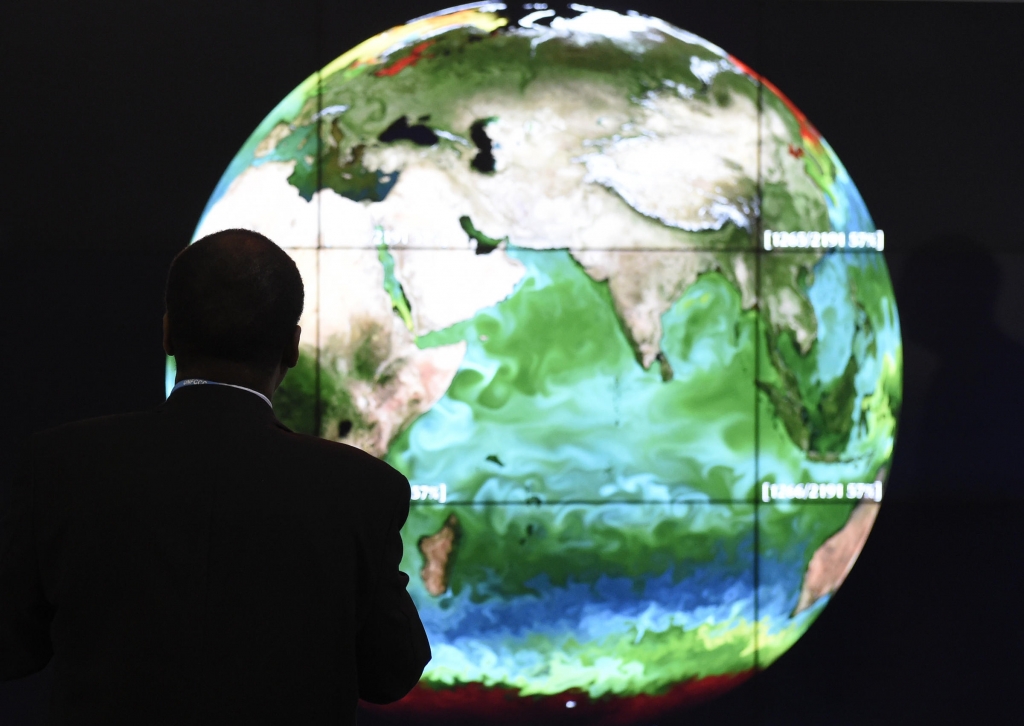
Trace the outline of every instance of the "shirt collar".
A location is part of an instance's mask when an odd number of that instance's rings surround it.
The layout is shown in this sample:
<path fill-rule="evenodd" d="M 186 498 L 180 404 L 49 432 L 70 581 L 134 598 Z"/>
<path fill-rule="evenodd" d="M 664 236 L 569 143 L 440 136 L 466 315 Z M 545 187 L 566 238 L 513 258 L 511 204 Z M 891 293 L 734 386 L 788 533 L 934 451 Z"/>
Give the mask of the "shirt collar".
<path fill-rule="evenodd" d="M 213 381 L 197 378 L 191 378 L 187 379 L 183 379 L 175 383 L 171 390 L 170 395 L 181 388 L 199 385 L 210 385 L 225 386 L 249 392 L 257 396 L 265 402 L 273 411 L 273 406 L 269 398 L 260 392 L 250 388 L 234 384 Z"/>

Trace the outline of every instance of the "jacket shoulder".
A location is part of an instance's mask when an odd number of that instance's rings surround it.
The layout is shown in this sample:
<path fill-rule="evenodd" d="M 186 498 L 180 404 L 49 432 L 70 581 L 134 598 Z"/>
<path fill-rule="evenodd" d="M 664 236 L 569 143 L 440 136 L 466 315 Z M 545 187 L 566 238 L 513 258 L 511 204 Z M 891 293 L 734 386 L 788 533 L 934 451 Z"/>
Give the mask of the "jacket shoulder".
<path fill-rule="evenodd" d="M 408 499 L 410 492 L 408 480 L 403 474 L 386 462 L 354 446 L 309 435 L 288 432 L 287 434 L 297 446 L 304 448 L 310 460 L 315 460 L 321 466 L 357 471 L 361 474 L 380 483 L 390 498 L 395 497 Z"/>
<path fill-rule="evenodd" d="M 158 411 L 146 411 L 102 416 L 85 419 L 60 425 L 34 433 L 29 438 L 30 445 L 35 449 L 45 451 L 54 447 L 64 447 L 70 444 L 87 442 L 93 444 L 98 440 L 115 442 L 135 437 L 156 425 L 159 417 Z"/>

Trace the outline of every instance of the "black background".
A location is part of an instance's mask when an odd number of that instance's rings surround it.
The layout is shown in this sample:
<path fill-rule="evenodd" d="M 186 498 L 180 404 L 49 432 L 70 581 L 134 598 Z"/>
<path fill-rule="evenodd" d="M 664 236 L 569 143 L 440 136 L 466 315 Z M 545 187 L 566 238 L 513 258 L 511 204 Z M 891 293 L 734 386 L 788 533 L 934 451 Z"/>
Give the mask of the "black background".
<path fill-rule="evenodd" d="M 905 341 L 905 400 L 887 498 L 869 542 L 845 585 L 806 636 L 767 671 L 728 695 L 662 724 L 996 724 L 1024 722 L 1024 610 L 1022 600 L 1024 489 L 1020 465 L 1024 444 L 1024 243 L 1020 219 L 1024 192 L 1024 6 L 1013 3 L 638 1 L 628 7 L 666 20 L 715 42 L 772 80 L 807 114 L 841 157 L 886 238 L 886 254 L 895 282 Z M 300 81 L 351 46 L 393 25 L 442 7 L 441 3 L 388 0 L 355 3 L 332 0 L 194 0 L 74 3 L 39 0 L 6 5 L 0 15 L 0 170 L 0 402 L 0 474 L 6 482 L 19 444 L 32 431 L 84 417 L 154 406 L 163 400 L 162 285 L 171 256 L 188 242 L 209 195 L 233 155 L 266 113 Z M 45 724 L 48 673 L 0 685 L 0 725 Z"/>

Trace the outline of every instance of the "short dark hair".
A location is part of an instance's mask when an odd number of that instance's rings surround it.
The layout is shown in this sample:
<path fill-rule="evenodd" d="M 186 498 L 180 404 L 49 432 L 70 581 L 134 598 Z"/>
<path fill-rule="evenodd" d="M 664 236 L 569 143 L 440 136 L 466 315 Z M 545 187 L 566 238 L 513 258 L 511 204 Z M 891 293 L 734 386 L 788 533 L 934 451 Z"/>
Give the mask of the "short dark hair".
<path fill-rule="evenodd" d="M 173 259 L 168 275 L 165 296 L 171 342 L 176 354 L 191 357 L 209 357 L 260 366 L 274 366 L 291 341 L 304 304 L 304 288 L 298 268 L 286 252 L 262 234 L 242 229 L 230 229 L 211 234 L 189 245 Z"/>

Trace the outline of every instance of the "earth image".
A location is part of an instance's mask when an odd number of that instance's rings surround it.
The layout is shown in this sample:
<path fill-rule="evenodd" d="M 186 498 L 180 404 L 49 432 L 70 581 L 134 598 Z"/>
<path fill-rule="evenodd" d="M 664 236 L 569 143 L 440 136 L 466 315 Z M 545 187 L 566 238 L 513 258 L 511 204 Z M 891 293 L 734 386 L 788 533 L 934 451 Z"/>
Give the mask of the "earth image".
<path fill-rule="evenodd" d="M 728 690 L 779 658 L 808 629 L 848 574 L 874 524 L 891 458 L 902 387 L 902 349 L 897 312 L 879 233 L 842 163 L 808 119 L 772 84 L 713 44 L 657 19 L 578 6 L 564 10 L 485 3 L 446 10 L 382 32 L 341 56 L 288 94 L 245 142 L 211 196 L 194 237 L 238 226 L 260 231 L 285 248 L 299 266 L 306 288 L 301 359 L 274 398 L 275 412 L 291 429 L 354 445 L 384 459 L 408 476 L 413 491 L 402 566 L 432 644 L 433 658 L 411 695 L 387 709 L 367 707 L 367 717 L 401 724 L 440 718 L 481 723 L 639 724 Z"/>

